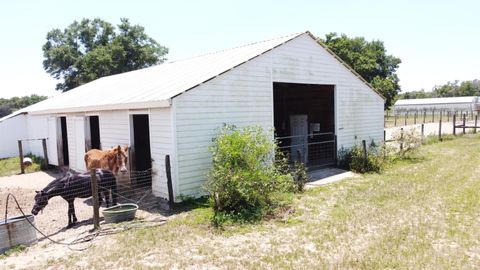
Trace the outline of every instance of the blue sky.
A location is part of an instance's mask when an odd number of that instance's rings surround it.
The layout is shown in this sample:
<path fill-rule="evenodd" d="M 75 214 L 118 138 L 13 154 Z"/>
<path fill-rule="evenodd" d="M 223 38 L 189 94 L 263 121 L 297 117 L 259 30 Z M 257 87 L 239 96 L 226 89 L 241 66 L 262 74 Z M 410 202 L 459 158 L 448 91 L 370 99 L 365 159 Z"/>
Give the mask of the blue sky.
<path fill-rule="evenodd" d="M 1 41 L 0 60 L 0 98 L 35 93 L 51 96 L 55 94 L 56 81 L 43 70 L 42 63 L 43 57 L 41 48 L 45 40 L 46 33 L 53 28 L 64 28 L 77 19 L 99 17 L 115 24 L 119 23 L 119 18 L 126 17 L 133 23 L 144 26 L 148 34 L 170 50 L 168 59 L 173 60 L 283 35 L 308 30 L 320 37 L 329 32 L 345 33 L 349 36 L 363 36 L 369 40 L 376 39 L 383 40 L 389 53 L 401 58 L 402 63 L 398 71 L 403 91 L 423 89 L 431 90 L 433 86 L 452 80 L 466 80 L 480 78 L 480 20 L 478 16 L 480 1 L 345 1 L 280 1 L 245 1 L 110 1 L 106 0 L 58 1 L 41 1 L 9 1 L 0 3 L 0 35 Z"/>

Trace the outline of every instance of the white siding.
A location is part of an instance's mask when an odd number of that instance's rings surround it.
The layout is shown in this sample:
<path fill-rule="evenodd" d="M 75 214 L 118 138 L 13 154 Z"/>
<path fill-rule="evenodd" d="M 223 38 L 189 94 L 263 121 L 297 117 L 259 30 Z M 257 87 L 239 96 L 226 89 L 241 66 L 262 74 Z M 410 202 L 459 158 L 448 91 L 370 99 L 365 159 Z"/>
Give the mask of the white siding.
<path fill-rule="evenodd" d="M 335 85 L 335 97 L 336 131 L 338 142 L 338 147 L 349 147 L 365 139 L 379 141 L 383 139 L 383 116 L 384 102 L 382 98 L 372 90 L 330 54 L 322 48 L 312 39 L 306 35 L 303 35 L 268 53 L 272 58 L 272 80 L 278 82 L 286 82 L 316 84 L 328 84 Z M 267 65 L 268 61 L 266 57 L 260 57 L 256 60 Z"/>
<path fill-rule="evenodd" d="M 338 147 L 348 147 L 364 139 L 377 141 L 383 139 L 383 99 L 379 96 L 307 35 L 303 35 L 291 41 L 227 72 L 173 99 L 175 119 L 175 131 L 177 143 L 178 173 L 179 184 L 177 194 L 198 196 L 202 193 L 201 186 L 205 179 L 211 163 L 208 148 L 219 127 L 224 123 L 234 124 L 239 126 L 250 125 L 258 125 L 268 129 L 273 127 L 273 82 L 279 82 L 335 85 L 335 98 L 336 132 L 338 136 Z"/>
<path fill-rule="evenodd" d="M 108 149 L 118 145 L 124 146 L 125 145 L 130 145 L 130 139 L 129 116 L 128 111 L 124 110 L 122 111 L 108 111 L 99 113 L 100 137 L 102 149 Z"/>
<path fill-rule="evenodd" d="M 150 132 L 151 154 L 153 160 L 152 163 L 152 191 L 155 196 L 168 199 L 168 193 L 165 160 L 165 155 L 170 155 L 171 163 L 171 167 L 173 167 L 173 146 L 171 122 L 171 112 L 170 108 L 163 108 L 161 109 L 151 109 L 149 115 Z M 174 178 L 172 174 L 172 181 Z"/>
<path fill-rule="evenodd" d="M 18 140 L 26 138 L 27 136 L 26 115 L 19 115 L 14 117 L 7 119 L 0 123 L 0 158 L 5 158 L 9 157 L 18 156 Z M 24 153 L 29 153 L 28 144 L 29 143 L 25 143 Z"/>
<path fill-rule="evenodd" d="M 48 115 L 26 115 L 27 124 L 28 138 L 31 139 L 39 139 L 48 138 Z M 42 142 L 41 140 L 36 140 L 28 142 L 29 151 L 33 154 L 39 156 L 44 156 Z"/>
<path fill-rule="evenodd" d="M 75 124 L 75 120 L 73 115 L 67 115 L 66 119 L 67 131 L 68 148 L 69 164 L 69 168 L 76 170 L 79 170 L 76 165 L 77 163 L 76 140 L 75 131 L 76 133 Z"/>

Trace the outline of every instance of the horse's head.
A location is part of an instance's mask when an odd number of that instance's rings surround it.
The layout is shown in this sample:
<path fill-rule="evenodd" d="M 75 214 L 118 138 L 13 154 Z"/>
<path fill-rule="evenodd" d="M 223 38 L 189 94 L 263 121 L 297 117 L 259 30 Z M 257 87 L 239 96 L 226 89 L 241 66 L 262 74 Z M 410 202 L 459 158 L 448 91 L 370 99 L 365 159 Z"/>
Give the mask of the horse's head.
<path fill-rule="evenodd" d="M 37 215 L 41 210 L 43 210 L 48 203 L 48 197 L 46 192 L 42 190 L 43 191 L 36 191 L 35 199 L 35 203 L 33 207 L 31 212 L 33 215 Z"/>
<path fill-rule="evenodd" d="M 115 154 L 115 164 L 118 170 L 124 174 L 126 174 L 128 170 L 127 170 L 128 154 L 128 146 L 126 146 L 123 148 L 119 145 L 118 145 L 114 152 Z"/>

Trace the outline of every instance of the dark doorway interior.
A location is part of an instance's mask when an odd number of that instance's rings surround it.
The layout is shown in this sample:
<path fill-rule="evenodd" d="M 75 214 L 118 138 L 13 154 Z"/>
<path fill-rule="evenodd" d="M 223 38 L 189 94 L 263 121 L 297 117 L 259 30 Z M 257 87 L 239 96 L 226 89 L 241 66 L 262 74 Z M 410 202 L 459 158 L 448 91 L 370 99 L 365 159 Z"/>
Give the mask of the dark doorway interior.
<path fill-rule="evenodd" d="M 89 116 L 90 129 L 91 149 L 101 149 L 100 140 L 99 120 L 99 117 L 97 116 Z"/>
<path fill-rule="evenodd" d="M 68 147 L 67 128 L 66 117 L 60 117 L 61 131 L 61 141 L 62 145 L 61 145 L 63 160 L 63 164 L 61 165 L 68 166 L 69 164 L 69 156 Z"/>
<path fill-rule="evenodd" d="M 149 124 L 149 119 L 148 115 L 142 115 L 132 115 L 133 123 L 133 157 L 134 166 L 133 167 L 135 171 L 132 176 L 137 187 L 151 187 L 152 182 L 150 170 L 152 166 L 152 161 L 151 156 Z"/>
<path fill-rule="evenodd" d="M 299 84 L 287 83 L 274 83 L 274 125 L 278 141 L 282 150 L 289 156 L 291 161 L 299 161 L 304 163 L 310 168 L 329 165 L 334 165 L 336 157 L 335 140 L 335 132 L 334 85 L 328 85 Z"/>

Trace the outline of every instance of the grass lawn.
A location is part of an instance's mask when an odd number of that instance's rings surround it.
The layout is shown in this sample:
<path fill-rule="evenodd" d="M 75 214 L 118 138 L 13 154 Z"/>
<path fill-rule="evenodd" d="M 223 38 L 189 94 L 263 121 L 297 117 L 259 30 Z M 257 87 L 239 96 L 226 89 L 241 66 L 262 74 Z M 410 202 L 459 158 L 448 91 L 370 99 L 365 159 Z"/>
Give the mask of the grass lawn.
<path fill-rule="evenodd" d="M 370 174 L 311 190 L 294 198 L 294 213 L 281 220 L 265 221 L 259 224 L 238 225 L 219 230 L 213 228 L 209 225 L 210 209 L 201 205 L 195 209 L 177 216 L 163 227 L 128 231 L 100 243 L 84 253 L 75 253 L 60 260 L 49 261 L 50 266 L 72 268 L 80 267 L 88 269 L 112 268 L 137 269 L 177 268 L 205 269 L 219 268 L 266 269 L 384 269 L 473 269 L 480 267 L 480 136 L 467 135 L 456 139 L 423 146 L 416 158 L 396 163 L 381 174 Z"/>
<path fill-rule="evenodd" d="M 8 158 L 0 159 L 0 177 L 3 176 L 8 176 L 18 174 L 20 174 L 21 170 L 20 169 L 20 161 L 19 157 L 11 157 L 13 158 Z M 30 156 L 29 156 L 34 162 L 33 164 L 25 169 L 25 172 L 28 173 L 39 171 L 41 170 L 41 165 L 42 160 L 39 160 L 41 159 Z"/>

